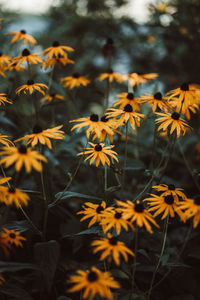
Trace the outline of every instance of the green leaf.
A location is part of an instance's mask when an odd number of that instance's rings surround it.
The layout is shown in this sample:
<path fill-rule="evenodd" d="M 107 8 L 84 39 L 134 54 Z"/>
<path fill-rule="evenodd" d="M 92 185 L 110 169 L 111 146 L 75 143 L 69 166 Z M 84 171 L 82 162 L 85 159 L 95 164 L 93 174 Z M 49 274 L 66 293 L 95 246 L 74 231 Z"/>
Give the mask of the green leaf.
<path fill-rule="evenodd" d="M 63 238 L 70 238 L 78 236 L 85 235 L 94 234 L 103 236 L 102 235 L 103 231 L 102 230 L 100 227 L 94 226 L 94 227 L 87 229 L 78 233 L 77 233 L 70 235 L 64 235 Z"/>
<path fill-rule="evenodd" d="M 38 270 L 40 269 L 36 266 L 32 264 L 23 263 L 13 262 L 6 262 L 0 261 L 0 270 L 4 272 L 14 272 L 23 270 L 27 269 L 31 269 Z"/>

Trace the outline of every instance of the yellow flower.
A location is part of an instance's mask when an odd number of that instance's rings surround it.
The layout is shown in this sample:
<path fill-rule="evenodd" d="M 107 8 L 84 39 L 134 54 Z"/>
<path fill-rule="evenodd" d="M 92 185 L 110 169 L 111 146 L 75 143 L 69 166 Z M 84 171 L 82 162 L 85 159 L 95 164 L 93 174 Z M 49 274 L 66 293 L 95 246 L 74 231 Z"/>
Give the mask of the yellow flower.
<path fill-rule="evenodd" d="M 30 140 L 25 144 L 27 145 L 31 143 L 32 148 L 33 147 L 39 143 L 44 144 L 42 145 L 46 144 L 50 149 L 52 149 L 52 145 L 50 139 L 50 138 L 55 139 L 64 139 L 64 132 L 59 129 L 63 127 L 63 125 L 60 125 L 56 127 L 44 130 L 42 128 L 40 125 L 35 125 L 33 129 L 33 134 L 26 135 L 25 137 L 20 138 L 15 141 L 16 142 L 24 140 Z"/>
<path fill-rule="evenodd" d="M 144 103 L 148 102 L 151 106 L 154 113 L 157 109 L 158 109 L 166 111 L 165 112 L 170 110 L 171 107 L 167 101 L 167 97 L 163 97 L 161 93 L 159 92 L 157 92 L 157 93 L 153 95 L 149 94 L 143 95 L 145 96 L 141 96 L 141 101 Z"/>
<path fill-rule="evenodd" d="M 106 163 L 109 167 L 110 165 L 110 161 L 108 157 L 109 156 L 110 156 L 115 159 L 118 163 L 118 158 L 116 157 L 117 153 L 114 151 L 110 149 L 114 147 L 114 145 L 111 145 L 106 147 L 105 148 L 103 143 L 98 144 L 94 144 L 90 142 L 89 143 L 92 147 L 93 148 L 87 147 L 89 148 L 83 148 L 86 150 L 82 152 L 77 154 L 78 156 L 81 155 L 85 155 L 89 154 L 89 156 L 85 158 L 85 161 L 89 159 L 90 159 L 90 166 L 96 159 L 96 167 L 98 167 L 100 162 L 105 166 Z"/>
<path fill-rule="evenodd" d="M 142 227 L 144 226 L 149 233 L 153 233 L 152 226 L 151 228 L 150 222 L 158 228 L 159 228 L 159 226 L 156 222 L 153 217 L 149 212 L 149 210 L 145 209 L 144 205 L 138 200 L 134 203 L 129 200 L 125 201 L 127 202 L 121 201 L 117 201 L 118 206 L 119 205 L 124 217 L 124 219 L 129 220 L 130 220 L 131 223 L 136 222 L 137 226 Z"/>
<path fill-rule="evenodd" d="M 192 217 L 194 217 L 193 220 L 193 226 L 195 229 L 198 225 L 200 221 L 200 197 L 199 195 L 192 199 L 185 199 L 185 201 L 181 201 L 180 204 L 179 208 L 183 210 L 184 210 L 184 215 L 186 219 L 188 219 Z"/>
<path fill-rule="evenodd" d="M 5 157 L 0 160 L 0 164 L 5 164 L 6 168 L 10 166 L 14 163 L 15 163 L 15 168 L 17 172 L 20 171 L 24 163 L 25 168 L 28 173 L 30 172 L 32 167 L 38 171 L 41 172 L 42 170 L 42 166 L 41 161 L 46 162 L 47 162 L 46 158 L 38 152 L 27 147 L 23 145 L 22 145 L 18 147 L 12 146 L 14 147 L 3 147 L 3 151 L 0 151 L 0 155 L 5 155 Z"/>
<path fill-rule="evenodd" d="M 11 205 L 15 204 L 15 205 L 18 209 L 19 207 L 24 205 L 27 206 L 30 199 L 28 195 L 20 190 L 21 189 L 14 188 L 13 186 L 7 187 L 3 186 L 0 186 L 0 190 L 1 198 L 0 202 L 4 203 L 7 205 Z"/>
<path fill-rule="evenodd" d="M 6 138 L 9 136 L 0 134 L 0 143 L 6 146 L 10 146 L 14 145 L 13 142 Z"/>
<path fill-rule="evenodd" d="M 172 184 L 167 185 L 165 184 L 159 184 L 161 185 L 152 186 L 152 188 L 159 192 L 161 192 L 161 195 L 159 196 L 164 197 L 170 195 L 172 195 L 176 201 L 179 201 L 179 197 L 183 199 L 186 199 L 187 198 L 185 194 L 183 193 L 181 188 L 177 188 Z"/>
<path fill-rule="evenodd" d="M 93 251 L 93 253 L 97 253 L 99 251 L 103 251 L 100 257 L 100 260 L 104 260 L 107 257 L 113 257 L 114 261 L 115 261 L 116 265 L 120 265 L 120 254 L 121 254 L 126 262 L 128 261 L 128 256 L 127 254 L 134 256 L 134 253 L 128 248 L 126 246 L 123 242 L 119 241 L 117 237 L 112 237 L 112 235 L 110 234 L 108 234 L 108 238 L 101 238 L 98 240 L 94 240 L 91 244 L 91 246 L 95 247 Z"/>
<path fill-rule="evenodd" d="M 173 134 L 173 132 L 176 132 L 178 138 L 181 135 L 185 135 L 187 129 L 191 128 L 181 117 L 180 119 L 180 114 L 176 112 L 172 112 L 174 113 L 155 113 L 159 116 L 162 116 L 154 121 L 157 123 L 161 123 L 159 127 L 158 126 L 158 131 L 162 129 L 164 132 L 171 124 L 170 134 Z"/>
<path fill-rule="evenodd" d="M 110 288 L 114 288 L 115 289 L 120 288 L 120 287 L 119 283 L 115 281 L 111 274 L 108 272 L 102 272 L 98 269 L 95 267 L 93 267 L 89 270 L 79 270 L 77 271 L 78 275 L 74 275 L 70 277 L 69 282 L 75 285 L 69 289 L 68 292 L 76 292 L 81 290 L 84 289 L 82 297 L 83 297 L 83 299 L 87 298 L 91 300 L 98 294 L 103 298 L 105 298 L 109 300 L 113 300 L 113 297 Z"/>
<path fill-rule="evenodd" d="M 59 55 L 65 58 L 67 58 L 67 55 L 65 51 L 69 52 L 73 52 L 75 50 L 71 47 L 67 46 L 61 46 L 58 41 L 54 41 L 51 47 L 48 48 L 43 51 L 44 54 L 47 54 L 47 59 L 50 59 L 54 57 L 58 57 Z"/>
<path fill-rule="evenodd" d="M 173 218 L 175 217 L 175 213 L 177 213 L 183 222 L 184 220 L 185 222 L 185 218 L 183 213 L 180 209 L 179 205 L 179 201 L 177 197 L 175 197 L 171 194 L 161 195 L 160 196 L 153 194 L 149 194 L 153 197 L 150 197 L 143 200 L 146 201 L 147 201 L 149 206 L 150 206 L 149 211 L 155 211 L 155 212 L 153 216 L 155 217 L 158 215 L 163 213 L 161 220 L 162 218 L 162 220 L 168 216 L 169 215 Z"/>
<path fill-rule="evenodd" d="M 111 82 L 115 80 L 120 83 L 125 81 L 124 77 L 125 76 L 119 73 L 113 72 L 113 70 L 111 69 L 109 70 L 107 71 L 109 72 L 103 73 L 98 77 L 99 82 L 100 81 L 104 81 L 102 80 L 108 79 L 110 83 Z"/>
<path fill-rule="evenodd" d="M 158 77 L 158 74 L 156 73 L 141 74 L 137 73 L 129 73 L 128 75 L 124 75 L 125 80 L 128 80 L 129 84 L 132 86 L 138 85 L 142 83 L 144 83 L 148 80 L 150 79 L 154 79 Z"/>
<path fill-rule="evenodd" d="M 199 110 L 199 105 L 197 104 L 191 104 L 193 105 L 189 105 L 185 110 L 184 112 L 182 108 L 182 113 L 185 115 L 188 120 L 190 120 L 191 116 L 192 115 L 190 115 L 192 111 L 193 114 L 197 113 L 197 110 Z"/>
<path fill-rule="evenodd" d="M 139 98 L 135 98 L 134 93 L 130 93 L 130 92 L 128 93 L 122 93 L 117 95 L 120 99 L 114 102 L 113 107 L 119 106 L 119 109 L 122 109 L 128 104 L 132 105 L 134 111 L 140 111 L 140 106 L 139 106 L 141 103 L 141 99 Z"/>
<path fill-rule="evenodd" d="M 119 125 L 119 126 L 121 125 L 122 126 L 129 121 L 130 124 L 133 130 L 135 130 L 135 122 L 139 128 L 140 124 L 140 119 L 145 117 L 143 116 L 145 115 L 135 112 L 134 111 L 133 107 L 131 104 L 127 104 L 123 109 L 124 110 L 120 109 L 110 108 L 106 111 L 108 111 L 105 115 L 109 118 L 114 118 L 121 117 L 118 119 Z"/>
<path fill-rule="evenodd" d="M 86 131 L 86 135 L 89 140 L 90 135 L 95 135 L 100 139 L 101 135 L 102 137 L 102 133 L 103 129 L 108 135 L 113 135 L 114 133 L 112 129 L 107 125 L 107 122 L 99 121 L 99 117 L 97 114 L 93 114 L 89 117 L 84 117 L 69 121 L 72 122 L 80 123 L 73 126 L 71 130 L 72 131 L 76 128 L 78 132 L 81 128 L 85 127 L 89 127 Z"/>
<path fill-rule="evenodd" d="M 36 39 L 32 36 L 28 34 L 27 34 L 25 30 L 21 30 L 20 32 L 15 32 L 7 33 L 7 35 L 12 35 L 14 36 L 11 41 L 11 43 L 14 43 L 19 40 L 23 40 L 25 45 L 26 44 L 30 43 L 33 47 L 37 42 Z"/>
<path fill-rule="evenodd" d="M 81 85 L 86 86 L 90 83 L 90 79 L 89 81 L 85 76 L 82 76 L 78 73 L 74 73 L 73 76 L 69 76 L 62 78 L 61 79 L 61 84 L 62 82 L 64 87 L 69 87 L 69 89 L 73 89 L 73 88 L 81 86 Z"/>
<path fill-rule="evenodd" d="M 13 102 L 9 99 L 7 98 L 5 93 L 0 93 L 0 105 L 3 105 L 1 104 L 5 105 L 5 103 L 7 103 L 12 104 Z"/>
<path fill-rule="evenodd" d="M 26 48 L 22 51 L 22 55 L 17 57 L 13 58 L 13 63 L 17 63 L 16 66 L 17 67 L 21 65 L 22 63 L 26 62 L 32 64 L 37 64 L 43 61 L 42 60 L 37 54 L 31 54 L 29 50 Z"/>
<path fill-rule="evenodd" d="M 25 71 L 25 68 L 19 65 L 17 65 L 17 62 L 12 62 L 8 65 L 7 69 L 11 71 L 14 70 L 18 72 L 22 72 Z"/>
<path fill-rule="evenodd" d="M 169 7 L 169 3 L 167 2 L 162 2 L 158 4 L 155 6 L 155 8 L 156 10 L 163 13 L 166 12 L 167 8 Z"/>
<path fill-rule="evenodd" d="M 20 234 L 20 232 L 13 230 L 9 230 L 5 228 L 2 229 L 5 231 L 1 233 L 1 237 L 6 240 L 8 244 L 16 244 L 14 245 L 22 247 L 23 245 L 21 241 L 25 241 L 27 239 L 23 237 Z"/>
<path fill-rule="evenodd" d="M 119 235 L 121 231 L 121 228 L 124 228 L 127 232 L 129 227 L 133 230 L 134 230 L 134 228 L 132 224 L 126 219 L 121 209 L 117 208 L 113 209 L 115 210 L 109 210 L 102 213 L 102 218 L 101 223 L 104 233 L 106 233 L 112 228 L 116 230 L 117 235 Z"/>
<path fill-rule="evenodd" d="M 42 103 L 46 102 L 44 101 L 51 102 L 55 99 L 61 100 L 65 100 L 65 97 L 64 96 L 60 94 L 52 93 L 53 94 L 48 94 L 43 97 L 40 101 Z"/>
<path fill-rule="evenodd" d="M 2 274 L 2 271 L 0 271 L 0 285 L 2 285 L 5 281 L 5 280 Z"/>
<path fill-rule="evenodd" d="M 75 62 L 67 57 L 63 57 L 59 55 L 57 57 L 53 57 L 43 62 L 42 66 L 46 69 L 53 66 L 57 64 L 57 65 L 61 66 L 62 65 L 64 66 L 68 64 L 74 64 Z"/>
<path fill-rule="evenodd" d="M 33 80 L 29 80 L 28 79 L 27 84 L 21 86 L 16 89 L 16 94 L 18 94 L 19 95 L 21 91 L 23 91 L 25 95 L 28 90 L 30 95 L 35 91 L 33 90 L 35 90 L 43 94 L 44 95 L 45 95 L 45 91 L 44 93 L 43 89 L 48 89 L 48 86 L 44 84 L 38 83 L 34 83 L 34 81 Z"/>
<path fill-rule="evenodd" d="M 119 124 L 117 120 L 113 118 L 114 119 L 111 119 L 107 118 L 105 115 L 101 117 L 101 122 L 105 123 L 108 127 L 108 128 L 104 126 L 104 127 L 101 131 L 99 138 L 100 142 L 102 142 L 106 139 L 107 135 L 111 143 L 113 143 L 113 139 L 114 133 L 122 134 L 121 133 L 121 132 L 115 128 L 118 128 Z M 96 133 L 93 137 L 93 141 L 94 140 L 98 137 Z M 109 127 L 109 131 L 108 129 Z"/>
<path fill-rule="evenodd" d="M 1 51 L 0 54 L 0 69 L 2 69 L 6 66 L 7 67 L 10 63 L 12 58 L 10 57 L 12 56 L 4 55 Z"/>

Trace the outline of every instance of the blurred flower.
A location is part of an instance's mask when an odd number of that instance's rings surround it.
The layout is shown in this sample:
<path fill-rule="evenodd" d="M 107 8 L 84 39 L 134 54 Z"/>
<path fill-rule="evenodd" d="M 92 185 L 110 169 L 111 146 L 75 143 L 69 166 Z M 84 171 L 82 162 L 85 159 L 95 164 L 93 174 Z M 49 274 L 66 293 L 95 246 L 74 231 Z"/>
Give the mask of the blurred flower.
<path fill-rule="evenodd" d="M 156 40 L 156 36 L 152 34 L 151 34 L 147 36 L 147 42 L 150 43 L 154 43 Z"/>
<path fill-rule="evenodd" d="M 17 62 L 12 62 L 8 65 L 7 69 L 11 71 L 14 70 L 18 72 L 25 71 L 25 68 L 19 65 L 17 65 Z"/>
<path fill-rule="evenodd" d="M 138 85 L 145 82 L 150 79 L 154 79 L 158 77 L 158 74 L 157 73 L 153 73 L 143 74 L 144 75 L 137 73 L 129 73 L 128 75 L 124 75 L 125 80 L 128 80 L 129 84 L 132 86 Z"/>
<path fill-rule="evenodd" d="M 154 113 L 157 109 L 158 109 L 166 111 L 170 111 L 168 110 L 172 107 L 167 103 L 166 99 L 168 98 L 161 96 L 163 95 L 159 92 L 158 92 L 153 95 L 149 94 L 147 94 L 143 96 L 141 96 L 141 101 L 144 103 L 148 102 L 151 106 Z"/>
<path fill-rule="evenodd" d="M 27 147 L 23 145 L 22 145 L 18 147 L 12 146 L 14 147 L 3 147 L 3 151 L 0 151 L 0 155 L 5 155 L 5 157 L 0 160 L 0 164 L 5 164 L 6 168 L 15 163 L 15 168 L 17 172 L 20 171 L 24 163 L 25 168 L 28 173 L 30 172 L 32 167 L 38 171 L 41 172 L 42 170 L 42 166 L 41 161 L 46 162 L 47 162 L 46 158 L 38 152 Z"/>
<path fill-rule="evenodd" d="M 188 219 L 192 217 L 194 217 L 193 222 L 193 226 L 195 229 L 198 225 L 200 221 L 200 197 L 199 195 L 192 199 L 185 199 L 185 201 L 181 201 L 180 204 L 179 208 L 183 210 L 184 210 L 184 214 L 186 219 Z"/>
<path fill-rule="evenodd" d="M 46 101 L 49 102 L 51 102 L 55 99 L 61 100 L 65 100 L 65 97 L 63 95 L 54 93 L 49 94 L 46 95 L 42 98 L 41 98 L 40 102 L 43 103 Z"/>
<path fill-rule="evenodd" d="M 113 210 L 109 210 L 104 212 L 102 218 L 101 223 L 104 233 L 106 233 L 111 229 L 115 229 L 118 236 L 120 233 L 122 228 L 124 228 L 127 232 L 129 227 L 133 230 L 134 230 L 134 228 L 132 224 L 128 221 L 127 220 L 124 215 L 122 209 L 116 208 Z"/>
<path fill-rule="evenodd" d="M 20 138 L 15 141 L 16 142 L 24 140 L 30 140 L 25 144 L 27 145 L 31 143 L 32 148 L 33 147 L 37 144 L 40 143 L 44 145 L 45 144 L 51 149 L 52 149 L 52 145 L 50 139 L 50 138 L 55 139 L 64 139 L 64 131 L 62 131 L 59 129 L 63 127 L 63 125 L 60 125 L 56 127 L 44 130 L 42 128 L 40 125 L 35 125 L 33 129 L 33 134 L 26 135 L 25 137 Z"/>
<path fill-rule="evenodd" d="M 92 147 L 83 148 L 86 149 L 82 152 L 77 154 L 78 156 L 81 155 L 85 155 L 89 154 L 89 156 L 85 158 L 85 161 L 89 159 L 90 159 L 90 166 L 96 159 L 96 167 L 98 167 L 100 162 L 101 162 L 104 167 L 106 163 L 109 167 L 110 165 L 110 161 L 108 157 L 109 156 L 110 156 L 115 159 L 118 163 L 118 158 L 116 157 L 117 153 L 114 151 L 110 149 L 114 147 L 114 145 L 111 145 L 106 147 L 105 148 L 103 143 L 98 144 L 94 144 L 90 142 L 89 143 Z"/>
<path fill-rule="evenodd" d="M 130 220 L 131 223 L 136 222 L 136 225 L 140 227 L 142 227 L 144 226 L 149 233 L 153 233 L 152 226 L 151 228 L 150 222 L 158 228 L 159 228 L 159 226 L 156 222 L 153 217 L 149 212 L 149 210 L 145 209 L 144 205 L 138 200 L 134 203 L 129 200 L 125 201 L 127 202 L 117 200 L 117 205 L 119 205 L 124 217 L 126 220 Z"/>
<path fill-rule="evenodd" d="M 154 6 L 156 10 L 163 13 L 166 12 L 168 7 L 169 7 L 169 3 L 167 2 L 162 2 Z"/>
<path fill-rule="evenodd" d="M 128 248 L 126 246 L 123 242 L 119 241 L 117 237 L 112 237 L 112 235 L 108 233 L 108 238 L 100 238 L 99 240 L 95 240 L 90 244 L 94 247 L 93 252 L 94 254 L 98 252 L 99 251 L 103 251 L 100 257 L 100 260 L 104 260 L 108 256 L 113 258 L 116 264 L 116 265 L 120 265 L 120 254 L 121 254 L 126 262 L 128 261 L 128 256 L 127 254 L 134 256 L 134 253 Z"/>
<path fill-rule="evenodd" d="M 14 103 L 9 99 L 7 98 L 5 93 L 0 93 L 0 106 L 1 104 L 5 105 L 5 102 L 10 104 Z"/>
<path fill-rule="evenodd" d="M 1 237 L 1 232 L 0 235 L 0 250 L 4 252 L 2 253 L 6 254 L 4 255 L 8 257 L 10 252 L 11 245 L 9 244 L 7 240 Z"/>
<path fill-rule="evenodd" d="M 25 30 L 21 30 L 20 32 L 12 32 L 5 34 L 8 35 L 14 35 L 14 36 L 11 41 L 11 43 L 14 43 L 19 40 L 23 40 L 25 45 L 26 44 L 30 43 L 33 47 L 37 42 L 36 39 L 32 36 L 28 34 L 27 34 Z"/>
<path fill-rule="evenodd" d="M 3 70 L 5 69 L 2 69 L 6 66 L 7 67 L 10 63 L 12 59 L 11 56 L 5 55 L 1 52 L 0 53 L 0 69 Z"/>
<path fill-rule="evenodd" d="M 56 56 L 58 57 L 53 57 L 43 62 L 42 66 L 46 69 L 53 66 L 57 64 L 58 65 L 62 65 L 64 66 L 68 64 L 74 64 L 75 62 L 67 57 L 63 57 L 60 55 Z"/>
<path fill-rule="evenodd" d="M 187 27 L 181 26 L 179 29 L 180 33 L 184 35 L 188 35 L 188 31 Z"/>
<path fill-rule="evenodd" d="M 20 233 L 20 232 L 13 230 L 9 230 L 5 228 L 3 228 L 4 232 L 1 233 L 1 237 L 7 241 L 7 243 L 12 245 L 13 244 L 17 246 L 23 247 L 21 246 L 23 246 L 22 241 L 25 241 L 26 239 L 26 238 L 21 236 Z"/>
<path fill-rule="evenodd" d="M 54 41 L 51 47 L 48 48 L 43 51 L 43 52 L 46 56 L 47 53 L 47 59 L 51 59 L 51 58 L 55 57 L 55 58 L 59 56 L 59 55 L 65 58 L 67 58 L 67 55 L 65 51 L 69 52 L 73 52 L 75 50 L 71 47 L 67 46 L 61 46 L 58 41 Z"/>
<path fill-rule="evenodd" d="M 111 69 L 109 70 L 107 71 L 109 72 L 103 73 L 98 77 L 99 82 L 100 81 L 101 81 L 105 79 L 108 79 L 110 83 L 111 82 L 115 80 L 120 83 L 124 81 L 125 81 L 124 77 L 125 76 L 119 73 L 113 72 L 113 70 Z"/>
<path fill-rule="evenodd" d="M 0 271 L 0 285 L 2 285 L 5 281 L 5 280 L 2 274 L 2 271 Z"/>
<path fill-rule="evenodd" d="M 60 80 L 64 87 L 69 87 L 69 89 L 73 89 L 74 87 L 78 87 L 82 85 L 85 86 L 86 86 L 90 83 L 90 79 L 89 81 L 85 76 L 82 76 L 78 73 L 74 73 L 73 76 L 69 76 L 65 77 Z"/>
<path fill-rule="evenodd" d="M 199 105 L 197 104 L 192 104 L 188 106 L 185 110 L 184 112 L 182 109 L 182 112 L 186 117 L 189 121 L 191 117 L 191 111 L 193 114 L 197 113 L 197 110 L 199 110 Z"/>
<path fill-rule="evenodd" d="M 145 117 L 143 116 L 145 115 L 135 112 L 134 111 L 133 107 L 131 104 L 127 104 L 123 109 L 124 110 L 120 109 L 110 108 L 106 110 L 108 111 L 105 115 L 109 118 L 114 118 L 121 117 L 118 119 L 119 125 L 119 126 L 121 125 L 122 126 L 129 121 L 130 124 L 133 130 L 135 130 L 135 122 L 139 128 L 140 124 L 140 119 Z"/>
<path fill-rule="evenodd" d="M 89 270 L 79 270 L 77 271 L 78 275 L 74 275 L 70 277 L 69 282 L 75 285 L 69 289 L 68 292 L 76 292 L 81 290 L 84 289 L 82 297 L 83 297 L 83 299 L 87 298 L 91 300 L 98 294 L 103 298 L 105 298 L 109 300 L 113 300 L 113 297 L 110 288 L 115 288 L 113 289 L 120 288 L 120 287 L 119 283 L 115 281 L 111 274 L 108 272 L 102 272 L 95 267 L 93 267 Z"/>
<path fill-rule="evenodd" d="M 6 146 L 10 146 L 14 145 L 13 142 L 6 138 L 9 136 L 0 134 L 0 143 Z"/>
<path fill-rule="evenodd" d="M 169 214 L 173 219 L 175 217 L 175 213 L 177 213 L 182 221 L 185 221 L 185 218 L 183 213 L 180 209 L 179 205 L 179 201 L 177 197 L 172 194 L 164 195 L 160 195 L 150 194 L 152 197 L 147 198 L 142 201 L 147 201 L 149 206 L 150 206 L 149 211 L 154 211 L 154 215 L 152 216 L 156 217 L 158 215 L 163 213 L 161 220 L 162 218 L 162 220 L 166 218 Z"/>
<path fill-rule="evenodd" d="M 11 205 L 15 204 L 15 205 L 18 209 L 19 207 L 24 205 L 27 206 L 30 199 L 28 195 L 20 190 L 20 189 L 15 188 L 12 186 L 8 187 L 2 186 L 0 186 L 0 191 L 1 197 L 0 202 L 4 203 L 7 205 Z"/>
<path fill-rule="evenodd" d="M 89 228 L 96 223 L 98 223 L 100 222 L 102 218 L 102 214 L 105 210 L 112 209 L 110 206 L 110 208 L 106 208 L 106 204 L 103 200 L 101 204 L 94 204 L 90 202 L 87 202 L 82 205 L 83 210 L 82 210 L 76 213 L 85 215 L 80 220 L 81 222 L 89 218 L 91 218 L 90 222 L 89 223 L 88 228 Z"/>
<path fill-rule="evenodd" d="M 128 104 L 132 105 L 134 111 L 140 111 L 140 106 L 139 106 L 141 103 L 141 99 L 139 98 L 135 98 L 134 93 L 128 92 L 130 93 L 121 93 L 117 95 L 120 99 L 114 102 L 113 107 L 119 106 L 119 109 L 122 109 Z"/>
<path fill-rule="evenodd" d="M 163 197 L 170 195 L 172 195 L 176 201 L 179 201 L 179 197 L 183 199 L 185 199 L 187 198 L 185 194 L 181 191 L 184 190 L 180 188 L 176 188 L 175 185 L 171 184 L 168 185 L 164 184 L 159 184 L 161 185 L 152 186 L 152 188 L 159 192 L 161 192 L 160 196 Z"/>
<path fill-rule="evenodd" d="M 45 95 L 45 91 L 44 93 L 43 89 L 48 89 L 48 86 L 44 84 L 40 83 L 34 83 L 34 81 L 33 80 L 29 80 L 28 79 L 27 84 L 21 86 L 16 89 L 16 94 L 20 94 L 21 90 L 22 92 L 23 90 L 25 95 L 28 90 L 30 95 L 35 91 L 33 90 L 35 90 L 43 94 L 44 95 Z"/>
<path fill-rule="evenodd" d="M 72 131 L 76 128 L 78 132 L 81 128 L 85 127 L 89 127 L 86 131 L 86 135 L 89 140 L 90 135 L 95 135 L 99 138 L 101 137 L 103 129 L 108 135 L 113 135 L 113 131 L 107 124 L 107 122 L 105 122 L 99 121 L 99 117 L 97 114 L 93 114 L 89 117 L 85 117 L 72 120 L 68 122 L 73 122 L 80 123 L 73 126 L 71 130 Z"/>
<path fill-rule="evenodd" d="M 180 114 L 176 112 L 172 112 L 174 113 L 155 113 L 159 116 L 162 116 L 154 121 L 157 123 L 161 123 L 159 127 L 158 126 L 158 131 L 162 129 L 164 132 L 171 124 L 170 134 L 173 134 L 173 132 L 176 132 L 178 138 L 181 135 L 185 135 L 187 129 L 191 128 L 181 117 L 180 119 Z"/>
<path fill-rule="evenodd" d="M 32 64 L 37 64 L 43 61 L 42 60 L 37 54 L 31 54 L 31 52 L 26 48 L 22 51 L 22 55 L 17 57 L 13 58 L 13 63 L 17 63 L 16 66 L 17 67 L 21 65 L 22 63 L 26 62 Z"/>

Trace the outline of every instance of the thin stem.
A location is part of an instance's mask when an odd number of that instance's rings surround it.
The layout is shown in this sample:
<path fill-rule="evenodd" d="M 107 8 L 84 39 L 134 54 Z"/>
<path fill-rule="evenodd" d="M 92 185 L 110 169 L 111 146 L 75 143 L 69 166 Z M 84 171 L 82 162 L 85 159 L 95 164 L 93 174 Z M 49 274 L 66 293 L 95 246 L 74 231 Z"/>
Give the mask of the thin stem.
<path fill-rule="evenodd" d="M 19 207 L 21 211 L 27 220 L 33 228 L 38 235 L 42 236 L 42 234 L 35 225 L 29 217 L 24 210 L 21 205 Z"/>
<path fill-rule="evenodd" d="M 107 184 L 107 177 L 108 171 L 107 166 L 105 163 L 104 170 L 104 200 L 106 200 L 106 196 Z"/>
<path fill-rule="evenodd" d="M 111 85 L 109 78 L 108 77 L 107 82 L 106 94 L 105 101 L 104 110 L 106 110 L 108 108 L 109 104 L 110 89 Z M 112 57 L 110 52 L 108 55 L 108 73 L 111 68 L 112 62 Z"/>
<path fill-rule="evenodd" d="M 167 235 L 168 224 L 169 218 L 169 213 L 167 217 L 165 220 L 163 233 L 163 237 L 161 250 L 160 254 L 159 259 L 154 270 L 148 293 L 147 299 L 150 300 L 150 296 L 151 296 L 152 289 L 156 274 L 159 268 L 161 261 L 164 251 L 166 243 Z"/>
<path fill-rule="evenodd" d="M 125 131 L 126 129 L 125 143 L 124 158 L 124 162 L 122 174 L 122 180 L 121 187 L 120 198 L 122 201 L 124 189 L 125 183 L 125 176 L 126 170 L 127 158 L 127 154 L 128 138 L 128 122 L 126 122 Z"/>
<path fill-rule="evenodd" d="M 44 203 L 44 214 L 43 229 L 43 238 L 45 241 L 46 235 L 47 222 L 48 218 L 48 201 L 46 195 L 44 182 L 44 178 L 43 169 L 40 174 L 41 174 L 41 177 L 42 191 Z"/>

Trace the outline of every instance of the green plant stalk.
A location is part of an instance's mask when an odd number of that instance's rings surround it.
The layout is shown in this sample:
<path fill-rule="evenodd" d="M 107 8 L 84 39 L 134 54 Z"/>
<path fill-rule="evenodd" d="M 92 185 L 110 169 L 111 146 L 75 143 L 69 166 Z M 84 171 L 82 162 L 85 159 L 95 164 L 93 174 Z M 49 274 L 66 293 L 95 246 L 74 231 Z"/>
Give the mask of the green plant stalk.
<path fill-rule="evenodd" d="M 127 160 L 127 154 L 128 138 L 128 122 L 126 122 L 125 131 L 126 131 L 125 135 L 126 133 L 125 139 L 125 143 L 124 158 L 124 162 L 122 174 L 121 187 L 120 198 L 122 201 L 124 191 L 125 183 L 126 168 Z"/>
<path fill-rule="evenodd" d="M 107 81 L 106 94 L 104 108 L 105 111 L 108 107 L 109 105 L 109 103 L 110 89 L 111 85 L 108 77 Z M 108 70 L 110 70 L 112 65 L 112 57 L 110 52 L 108 55 Z"/>
<path fill-rule="evenodd" d="M 154 270 L 148 293 L 147 299 L 150 300 L 150 296 L 151 296 L 152 289 L 156 274 L 159 268 L 161 261 L 164 251 L 166 243 L 167 235 L 168 224 L 169 218 L 169 213 L 165 220 L 163 234 L 163 238 L 162 243 L 161 250 L 160 254 L 159 259 Z"/>

